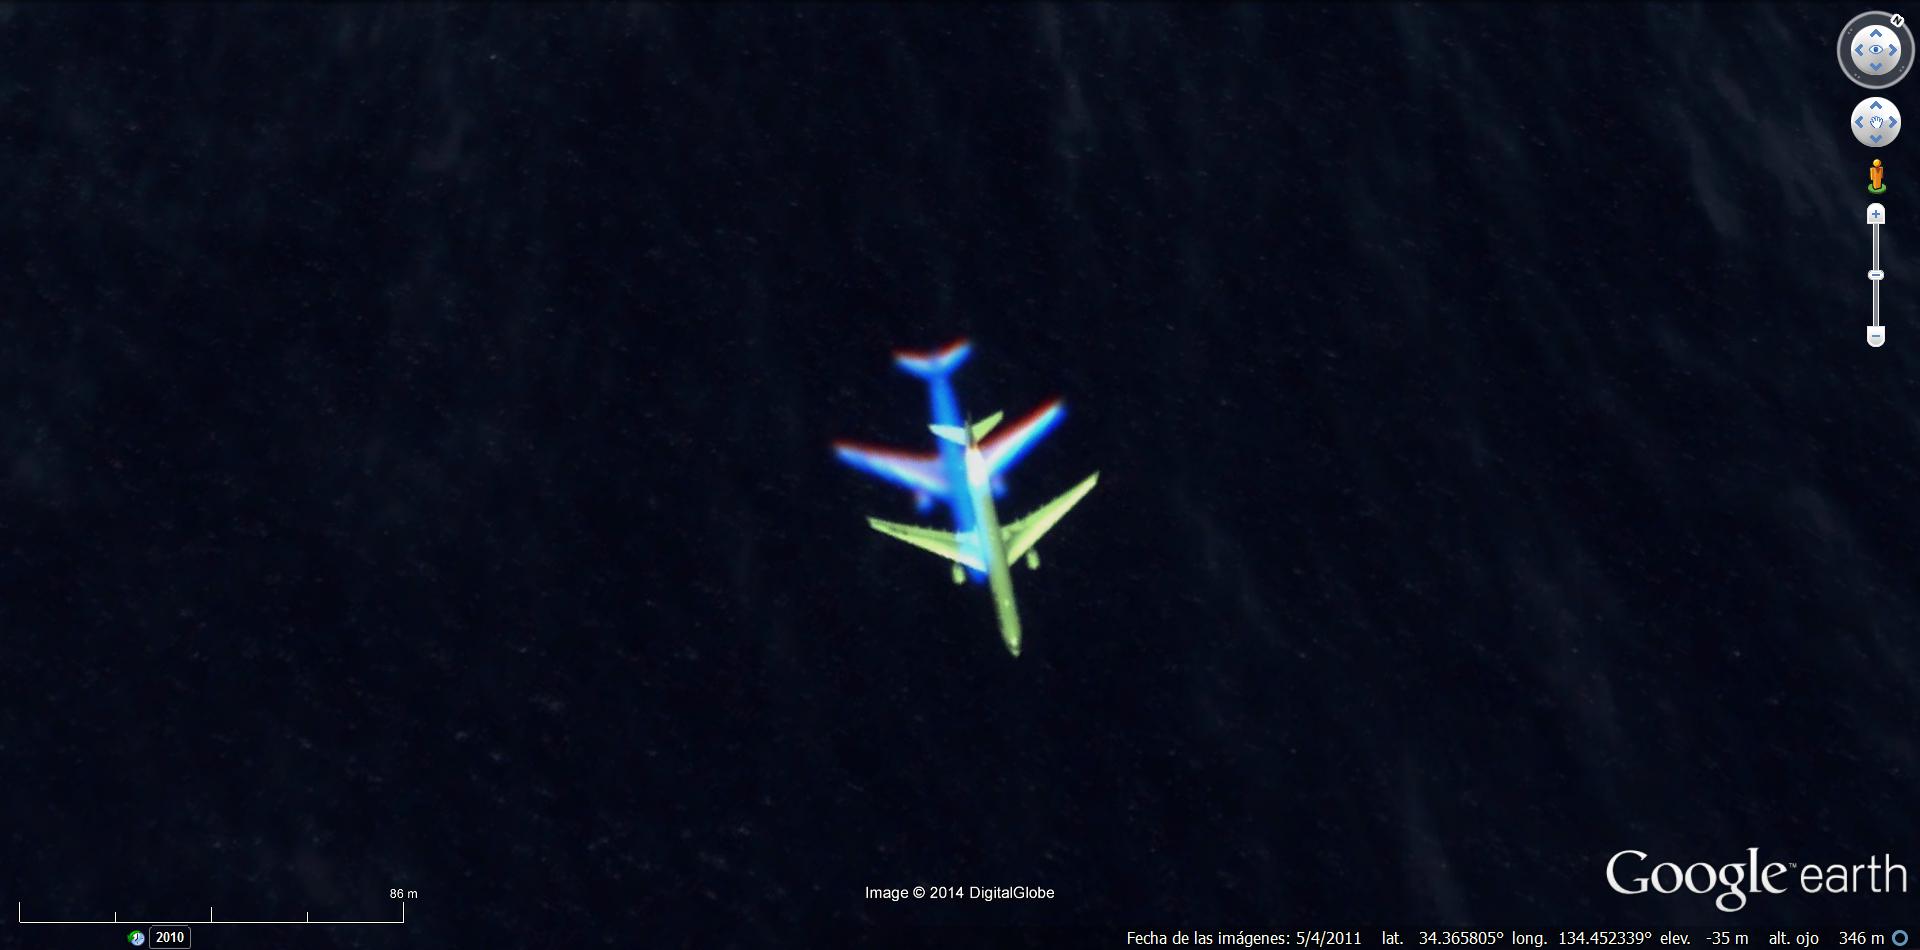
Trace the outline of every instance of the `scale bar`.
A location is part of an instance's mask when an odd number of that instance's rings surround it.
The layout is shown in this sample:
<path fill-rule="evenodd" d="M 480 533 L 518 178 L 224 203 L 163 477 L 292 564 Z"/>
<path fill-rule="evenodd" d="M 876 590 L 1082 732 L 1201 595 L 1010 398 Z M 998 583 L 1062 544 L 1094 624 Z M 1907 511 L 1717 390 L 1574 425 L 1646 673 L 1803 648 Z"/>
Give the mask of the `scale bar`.
<path fill-rule="evenodd" d="M 208 920 L 186 920 L 134 919 L 126 922 L 140 922 L 152 925 L 254 925 L 299 926 L 316 925 L 325 926 L 348 925 L 402 925 L 406 923 L 406 902 L 402 900 L 399 920 L 312 920 L 310 912 L 306 912 L 304 920 L 216 920 L 210 906 Z M 111 920 L 29 920 L 24 917 L 23 902 L 16 902 L 16 923 L 24 925 L 82 925 L 89 926 L 116 925 L 122 923 L 116 910 Z"/>

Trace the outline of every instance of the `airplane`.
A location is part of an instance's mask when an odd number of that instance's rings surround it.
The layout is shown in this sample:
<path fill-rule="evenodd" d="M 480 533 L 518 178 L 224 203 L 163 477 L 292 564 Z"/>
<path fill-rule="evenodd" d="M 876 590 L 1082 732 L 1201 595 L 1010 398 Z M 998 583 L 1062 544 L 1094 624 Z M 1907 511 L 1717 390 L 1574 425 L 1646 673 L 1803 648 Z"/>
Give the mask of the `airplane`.
<path fill-rule="evenodd" d="M 850 465 L 903 486 L 914 493 L 916 511 L 926 513 L 937 499 L 950 507 L 955 534 L 965 534 L 973 529 L 973 512 L 965 497 L 966 474 L 963 445 L 937 440 L 938 454 L 907 452 L 841 440 L 832 445 L 837 456 Z M 922 353 L 898 351 L 894 354 L 896 365 L 928 383 L 933 424 L 963 430 L 964 424 L 951 383 L 951 375 L 965 362 L 973 347 L 964 337 L 936 351 Z M 995 498 L 1005 494 L 1004 474 L 1061 421 L 1065 413 L 1064 401 L 1056 398 L 1007 428 L 982 445 Z M 977 582 L 985 578 L 980 572 L 967 568 L 961 581 L 968 577 Z"/>
<path fill-rule="evenodd" d="M 873 529 L 951 560 L 956 584 L 962 582 L 962 568 L 987 574 L 1004 643 L 1014 657 L 1020 656 L 1022 633 L 1012 587 L 1010 565 L 1024 558 L 1030 570 L 1040 567 L 1036 543 L 1097 485 L 1098 471 L 1030 515 L 1002 527 L 993 504 L 992 465 L 985 452 L 984 441 L 1002 419 L 998 412 L 976 425 L 958 427 L 935 424 L 929 427 L 944 443 L 962 447 L 965 494 L 956 504 L 972 509 L 972 530 L 953 532 L 868 518 Z"/>

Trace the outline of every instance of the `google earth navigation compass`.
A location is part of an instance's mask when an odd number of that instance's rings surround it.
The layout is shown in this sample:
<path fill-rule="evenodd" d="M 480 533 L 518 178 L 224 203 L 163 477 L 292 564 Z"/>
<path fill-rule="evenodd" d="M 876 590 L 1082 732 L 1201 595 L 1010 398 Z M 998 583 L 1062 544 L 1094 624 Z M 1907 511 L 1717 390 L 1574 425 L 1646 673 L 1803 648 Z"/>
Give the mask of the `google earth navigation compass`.
<path fill-rule="evenodd" d="M 1856 16 L 1845 25 L 1838 39 L 1837 52 L 1841 69 L 1855 84 L 1871 90 L 1884 90 L 1900 82 L 1910 69 L 1914 58 L 1910 53 L 1913 35 L 1904 17 L 1882 11 L 1870 11 Z"/>

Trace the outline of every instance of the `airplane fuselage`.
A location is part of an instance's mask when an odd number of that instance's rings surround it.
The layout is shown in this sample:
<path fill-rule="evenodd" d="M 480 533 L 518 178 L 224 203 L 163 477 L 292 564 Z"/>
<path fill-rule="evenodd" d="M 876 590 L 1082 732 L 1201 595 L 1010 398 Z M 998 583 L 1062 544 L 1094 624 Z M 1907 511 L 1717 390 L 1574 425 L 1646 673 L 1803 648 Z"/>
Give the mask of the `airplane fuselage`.
<path fill-rule="evenodd" d="M 1021 646 L 1021 628 L 1015 600 L 1005 542 L 994 504 L 989 467 L 977 444 L 964 449 L 965 483 L 967 490 L 965 507 L 970 508 L 973 525 L 971 535 L 976 551 L 985 567 L 991 595 L 994 601 L 1003 640 L 1011 653 L 1018 657 Z"/>

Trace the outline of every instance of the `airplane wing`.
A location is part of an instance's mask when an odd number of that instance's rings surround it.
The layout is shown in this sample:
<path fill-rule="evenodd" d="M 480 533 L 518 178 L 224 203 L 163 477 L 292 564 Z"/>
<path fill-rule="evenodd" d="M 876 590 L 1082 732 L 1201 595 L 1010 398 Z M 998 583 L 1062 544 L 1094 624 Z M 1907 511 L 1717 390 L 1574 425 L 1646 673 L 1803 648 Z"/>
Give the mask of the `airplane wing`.
<path fill-rule="evenodd" d="M 1087 494 L 1091 491 L 1097 482 L 1097 471 L 1074 488 L 1027 516 L 1002 528 L 1002 538 L 1006 548 L 1006 558 L 1009 563 L 1016 562 L 1035 546 L 1041 537 Z"/>
<path fill-rule="evenodd" d="M 937 529 L 888 522 L 869 517 L 869 524 L 878 531 L 951 560 L 976 571 L 984 572 L 986 568 L 978 554 L 962 545 L 958 536 L 951 532 Z"/>
<path fill-rule="evenodd" d="M 997 432 L 983 443 L 982 452 L 992 476 L 1000 476 L 1022 457 L 1060 422 L 1064 415 L 1064 400 L 1055 399 L 1012 425 Z"/>
<path fill-rule="evenodd" d="M 849 465 L 879 476 L 917 493 L 942 499 L 950 499 L 952 493 L 937 456 L 915 454 L 854 443 L 836 442 L 833 447 L 836 455 Z"/>

